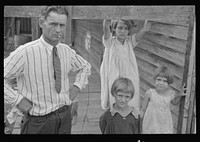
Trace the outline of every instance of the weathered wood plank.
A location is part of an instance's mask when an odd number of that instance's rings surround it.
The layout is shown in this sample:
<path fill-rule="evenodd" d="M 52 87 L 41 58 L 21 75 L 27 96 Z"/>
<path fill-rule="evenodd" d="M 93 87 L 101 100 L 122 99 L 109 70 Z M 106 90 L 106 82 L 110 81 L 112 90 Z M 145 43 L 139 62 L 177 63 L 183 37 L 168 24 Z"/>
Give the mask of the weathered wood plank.
<path fill-rule="evenodd" d="M 73 6 L 73 14 L 72 18 L 75 19 L 121 19 L 119 18 L 128 19 L 137 19 L 141 20 L 148 19 L 176 24 L 187 26 L 189 20 L 188 18 L 189 8 L 193 6 Z M 40 13 L 41 9 L 45 6 L 5 6 L 4 9 L 4 17 L 38 17 Z"/>
<path fill-rule="evenodd" d="M 164 35 L 173 37 L 181 39 L 187 40 L 188 27 L 180 26 L 171 24 L 156 22 L 151 22 L 151 26 L 150 31 L 156 33 L 164 34 Z"/>
<path fill-rule="evenodd" d="M 183 54 L 185 54 L 186 46 L 186 40 L 179 39 L 164 35 L 160 34 L 152 33 L 153 32 L 149 32 L 144 35 L 145 38 L 157 43 L 160 45 L 167 47 L 175 51 L 179 52 Z"/>
<path fill-rule="evenodd" d="M 101 63 L 96 60 L 96 58 L 95 58 L 90 54 L 88 54 L 86 50 L 82 48 L 81 49 L 81 45 L 75 42 L 75 45 L 74 45 L 76 49 L 77 51 L 78 49 L 78 51 L 84 59 L 85 59 L 94 67 L 98 74 L 100 73 L 100 67 Z"/>
<path fill-rule="evenodd" d="M 39 19 L 37 18 L 31 18 L 31 26 L 32 36 L 32 40 L 35 40 L 39 38 L 39 23 L 38 25 L 39 21 L 38 23 Z"/>
<path fill-rule="evenodd" d="M 88 52 L 88 54 L 92 54 L 90 55 L 92 56 L 101 63 L 103 54 L 103 46 L 101 42 L 96 40 L 93 37 L 93 33 L 92 35 L 90 31 L 89 31 L 91 35 L 91 43 L 90 48 Z M 83 28 L 79 26 L 76 25 L 76 29 L 75 36 L 76 34 L 75 41 L 76 42 L 78 42 L 81 46 L 82 44 L 82 48 L 86 48 L 84 47 L 85 45 L 85 38 L 86 34 L 88 31 L 88 29 L 87 28 Z"/>
<path fill-rule="evenodd" d="M 134 49 L 134 51 L 136 56 L 136 60 L 141 60 L 146 62 L 152 66 L 154 67 L 158 67 L 159 64 L 164 65 L 169 67 L 171 71 L 174 75 L 175 76 L 179 78 L 182 78 L 183 68 L 175 66 L 169 63 L 164 62 L 161 58 L 157 57 L 153 54 L 148 52 L 145 50 L 144 50 L 138 46 L 137 45 Z"/>
<path fill-rule="evenodd" d="M 66 27 L 66 31 L 65 29 L 66 32 L 64 34 L 65 43 L 69 45 L 72 43 L 72 34 L 73 30 L 72 25 L 72 6 L 70 6 L 69 5 L 68 10 L 69 15 Z"/>
<path fill-rule="evenodd" d="M 91 43 L 90 48 L 87 52 L 89 54 L 94 58 L 97 58 L 95 59 L 99 62 L 101 62 L 102 58 L 102 55 L 95 51 L 97 50 L 94 49 L 95 45 L 93 43 L 92 45 Z M 83 45 L 79 48 L 84 48 L 84 50 L 86 50 L 85 47 L 85 43 L 84 39 L 85 35 L 84 35 L 79 32 L 77 32 L 76 35 L 75 44 L 78 43 L 79 45 Z"/>
<path fill-rule="evenodd" d="M 192 44 L 193 36 L 194 21 L 195 15 L 195 10 L 192 6 L 190 10 L 189 22 L 188 37 L 187 36 L 186 52 L 185 57 L 184 70 L 182 84 L 183 85 L 187 83 L 188 76 L 189 66 L 189 61 L 191 53 Z M 180 134 L 182 130 L 183 118 L 184 113 L 185 97 L 182 97 L 180 101 L 180 107 L 179 109 L 180 111 L 178 119 L 178 124 L 177 133 L 179 133 Z"/>
<path fill-rule="evenodd" d="M 90 21 L 87 21 L 83 20 L 85 21 L 81 20 L 76 20 L 76 27 L 80 28 L 80 29 L 84 30 L 88 29 L 86 30 L 90 31 L 91 35 L 93 35 L 94 38 L 101 41 L 103 33 L 103 27 L 101 26 L 96 26 L 90 23 L 88 22 Z"/>
<path fill-rule="evenodd" d="M 176 64 L 180 66 L 183 66 L 184 64 L 184 55 L 178 54 L 180 53 L 175 53 L 168 50 L 163 46 L 158 45 L 157 43 L 154 43 L 151 41 L 144 40 L 140 42 L 140 47 L 148 51 L 149 52 L 153 53 L 158 56 L 166 60 L 167 61 L 169 61 Z"/>
<path fill-rule="evenodd" d="M 102 43 L 101 39 L 99 39 L 95 38 L 95 37 L 92 31 L 89 30 L 81 27 L 77 27 L 77 32 L 76 33 L 82 36 L 78 38 L 82 38 L 83 40 L 87 32 L 89 32 L 91 36 L 91 43 L 94 49 L 97 53 L 101 55 L 101 53 L 102 55 L 104 51 L 104 47 Z M 77 38 L 79 37 L 75 37 Z"/>
<path fill-rule="evenodd" d="M 187 18 L 188 12 L 188 7 L 190 6 L 88 6 L 79 6 L 77 7 L 73 7 L 74 13 L 74 18 L 77 19 L 121 19 L 119 18 L 128 19 L 141 19 L 139 20 L 149 19 L 159 21 L 163 21 L 167 22 L 171 21 L 171 23 L 174 23 L 186 25 L 188 24 L 188 16 Z"/>

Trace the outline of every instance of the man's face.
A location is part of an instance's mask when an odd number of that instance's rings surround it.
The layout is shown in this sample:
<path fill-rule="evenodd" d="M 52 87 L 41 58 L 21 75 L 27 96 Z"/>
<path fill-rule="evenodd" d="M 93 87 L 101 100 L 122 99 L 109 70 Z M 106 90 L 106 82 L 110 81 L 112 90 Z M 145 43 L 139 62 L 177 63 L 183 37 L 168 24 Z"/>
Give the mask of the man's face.
<path fill-rule="evenodd" d="M 43 30 L 43 37 L 46 42 L 52 45 L 56 45 L 58 43 L 62 36 L 64 31 L 65 31 L 65 27 L 67 22 L 67 16 L 63 14 L 59 14 L 54 12 L 50 12 L 48 16 L 47 15 L 46 20 L 43 19 L 41 24 L 40 25 Z"/>

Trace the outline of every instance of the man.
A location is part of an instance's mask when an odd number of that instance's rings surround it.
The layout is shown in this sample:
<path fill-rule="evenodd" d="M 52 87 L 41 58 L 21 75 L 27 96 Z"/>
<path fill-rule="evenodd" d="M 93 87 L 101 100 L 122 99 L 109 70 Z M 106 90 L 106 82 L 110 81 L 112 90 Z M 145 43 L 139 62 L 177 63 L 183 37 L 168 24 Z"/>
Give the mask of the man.
<path fill-rule="evenodd" d="M 28 43 L 19 47 L 13 52 L 12 52 L 8 58 L 4 59 L 4 100 L 15 106 L 26 115 L 24 122 L 21 129 L 21 134 L 71 134 L 71 105 L 79 92 L 83 88 L 88 84 L 88 77 L 91 73 L 91 65 L 68 46 L 59 42 L 64 31 L 67 21 L 68 13 L 65 7 L 57 6 L 48 6 L 42 10 L 41 16 L 39 20 L 39 24 L 42 29 L 42 36 L 36 40 Z M 71 71 L 78 72 L 76 78 L 75 82 L 71 88 L 69 88 L 69 82 L 68 73 Z M 17 78 L 18 91 L 14 91 L 8 83 L 12 78 Z"/>

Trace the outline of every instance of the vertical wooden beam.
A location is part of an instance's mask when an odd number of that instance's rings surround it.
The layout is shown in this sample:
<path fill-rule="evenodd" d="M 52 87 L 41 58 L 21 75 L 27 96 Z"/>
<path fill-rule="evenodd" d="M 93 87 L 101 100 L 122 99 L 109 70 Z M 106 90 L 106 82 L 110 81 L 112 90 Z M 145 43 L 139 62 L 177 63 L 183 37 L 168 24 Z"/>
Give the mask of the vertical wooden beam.
<path fill-rule="evenodd" d="M 72 41 L 72 6 L 66 6 L 66 10 L 67 9 L 69 14 L 67 23 L 66 28 L 66 32 L 64 34 L 65 43 L 68 45 L 71 45 Z"/>
<path fill-rule="evenodd" d="M 17 18 L 16 21 L 16 33 L 14 34 L 19 35 L 20 33 L 20 18 Z"/>
<path fill-rule="evenodd" d="M 32 18 L 31 19 L 31 27 L 32 37 L 32 41 L 38 39 L 39 35 L 39 24 L 38 23 L 39 19 L 36 17 Z"/>
<path fill-rule="evenodd" d="M 12 26 L 12 33 L 11 34 L 13 38 L 15 34 L 15 22 L 16 18 L 14 18 L 14 22 Z"/>
<path fill-rule="evenodd" d="M 194 8 L 196 7 L 192 6 L 194 7 L 190 7 L 190 11 L 189 22 L 188 34 L 186 46 L 185 60 L 184 67 L 183 77 L 182 81 L 182 85 L 187 83 L 188 74 L 189 68 L 189 62 L 192 44 L 193 35 L 194 21 L 195 12 Z M 184 112 L 185 100 L 185 96 L 183 96 L 180 100 L 179 112 L 178 121 L 177 133 L 180 134 L 181 134 L 182 130 L 183 118 Z"/>
<path fill-rule="evenodd" d="M 191 73 L 190 72 L 191 76 L 189 82 L 190 80 L 190 89 L 191 87 L 190 95 L 188 99 L 189 104 L 188 113 L 187 123 L 186 128 L 186 132 L 187 134 L 191 133 L 192 121 L 192 119 L 194 107 L 195 94 L 196 96 L 195 91 L 195 86 L 196 88 L 195 79 L 196 81 L 195 72 L 195 49 L 196 43 L 195 45 L 196 37 L 195 35 L 196 31 L 195 33 L 196 29 L 196 24 L 195 20 L 196 21 L 194 18 L 194 23 L 193 36 L 192 46 L 191 53 L 190 62 L 191 66 L 189 67 L 192 69 L 189 69 Z"/>

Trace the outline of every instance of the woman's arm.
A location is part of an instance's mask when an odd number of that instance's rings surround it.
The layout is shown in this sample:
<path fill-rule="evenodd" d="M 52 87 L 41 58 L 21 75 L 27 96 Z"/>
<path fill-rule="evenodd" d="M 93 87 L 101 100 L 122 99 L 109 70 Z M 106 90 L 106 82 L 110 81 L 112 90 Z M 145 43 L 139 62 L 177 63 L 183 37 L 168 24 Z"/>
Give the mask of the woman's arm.
<path fill-rule="evenodd" d="M 111 33 L 110 34 L 110 30 L 111 20 L 104 20 L 103 23 L 103 29 L 104 35 L 104 39 L 108 39 Z"/>
<path fill-rule="evenodd" d="M 150 30 L 151 24 L 151 23 L 147 21 L 149 20 L 145 20 L 144 28 L 142 29 L 137 33 L 136 34 L 135 36 L 136 42 L 139 42 L 143 37 L 145 33 L 146 32 Z"/>

